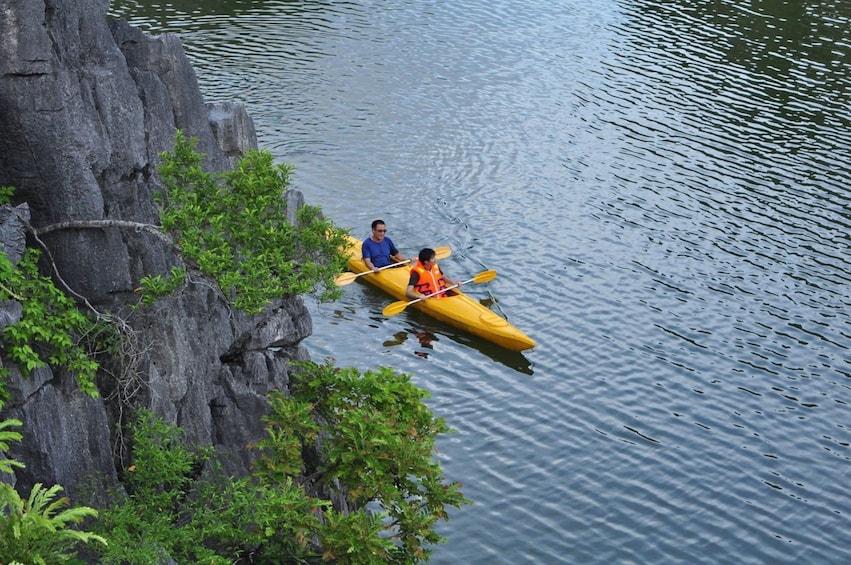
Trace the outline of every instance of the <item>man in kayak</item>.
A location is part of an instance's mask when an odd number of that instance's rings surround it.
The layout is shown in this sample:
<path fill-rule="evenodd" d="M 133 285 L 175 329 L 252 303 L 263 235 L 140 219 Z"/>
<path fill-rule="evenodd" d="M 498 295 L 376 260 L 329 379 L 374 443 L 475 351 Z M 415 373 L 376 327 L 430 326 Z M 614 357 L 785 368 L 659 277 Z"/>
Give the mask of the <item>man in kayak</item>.
<path fill-rule="evenodd" d="M 386 236 L 387 229 L 384 220 L 376 219 L 371 224 L 372 232 L 371 237 L 363 241 L 362 248 L 362 257 L 366 266 L 377 274 L 381 268 L 396 262 L 403 262 L 407 260 L 402 253 L 398 250 L 390 238 Z"/>
<path fill-rule="evenodd" d="M 461 281 L 455 281 L 444 275 L 436 260 L 436 252 L 430 248 L 424 248 L 419 253 L 417 262 L 410 272 L 409 283 L 406 290 L 406 297 L 413 299 L 421 299 L 452 286 L 461 287 Z M 443 298 L 447 296 L 447 292 L 438 293 L 434 298 Z"/>

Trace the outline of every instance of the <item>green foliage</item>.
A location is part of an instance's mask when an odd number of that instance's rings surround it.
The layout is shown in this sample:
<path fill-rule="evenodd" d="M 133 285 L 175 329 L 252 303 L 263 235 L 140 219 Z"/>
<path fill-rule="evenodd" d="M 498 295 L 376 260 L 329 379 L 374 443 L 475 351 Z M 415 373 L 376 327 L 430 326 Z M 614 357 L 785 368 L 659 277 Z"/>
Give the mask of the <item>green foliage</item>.
<path fill-rule="evenodd" d="M 193 526 L 196 532 L 202 532 L 207 545 L 218 548 L 218 555 L 230 555 L 229 563 L 249 552 L 254 555 L 254 563 L 292 563 L 315 555 L 310 544 L 311 539 L 322 527 L 318 518 L 321 509 L 327 509 L 330 503 L 309 497 L 301 486 L 295 483 L 291 477 L 277 484 L 258 482 L 251 479 L 233 480 L 221 483 L 210 482 L 201 485 L 198 498 L 208 502 L 193 515 Z"/>
<path fill-rule="evenodd" d="M 181 563 L 231 563 L 251 556 L 252 562 L 269 564 L 326 561 L 355 565 L 427 562 L 429 545 L 443 541 L 432 529 L 437 521 L 449 519 L 445 507 L 468 504 L 457 483 L 445 484 L 438 464 L 433 461 L 435 436 L 452 431 L 421 402 L 428 394 L 410 383 L 410 377 L 387 370 L 360 372 L 302 361 L 292 399 L 277 391 L 269 395 L 270 414 L 264 419 L 267 436 L 255 446 L 260 454 L 252 478 L 236 480 L 214 472 L 198 473 L 203 462 L 212 462 L 210 450 L 188 450 L 181 438 L 181 432 L 144 410 L 138 412 L 131 429 L 134 440 L 133 465 L 123 474 L 128 499 L 102 512 L 98 531 L 111 542 L 103 553 L 103 563 L 143 564 L 169 556 Z M 347 487 L 349 513 L 336 512 L 329 501 L 309 497 L 301 482 L 322 484 L 331 492 Z M 317 445 L 322 446 L 319 459 L 308 455 Z M 366 504 L 381 506 L 378 513 L 367 512 Z"/>
<path fill-rule="evenodd" d="M 106 545 L 106 541 L 96 534 L 71 528 L 86 518 L 98 516 L 93 508 L 81 507 L 59 510 L 70 503 L 67 498 L 58 496 L 62 489 L 58 484 L 46 489 L 40 482 L 34 486 L 27 500 L 23 500 L 10 484 L 0 483 L 0 563 L 28 563 L 45 565 L 73 561 L 76 555 L 75 548 L 81 544 L 96 542 Z M 21 441 L 21 433 L 8 431 L 7 428 L 21 426 L 20 421 L 10 419 L 0 422 L 0 453 L 8 450 L 8 441 Z M 4 458 L 0 463 L 0 471 L 11 472 L 12 466 L 23 467 L 22 463 Z"/>
<path fill-rule="evenodd" d="M 301 475 L 304 470 L 302 455 L 304 449 L 315 444 L 320 430 L 319 424 L 312 419 L 312 404 L 288 398 L 285 394 L 279 391 L 273 391 L 266 397 L 271 409 L 271 415 L 263 418 L 267 436 L 255 446 L 260 451 L 260 457 L 255 463 L 254 473 L 266 483 L 277 484 L 289 478 Z"/>
<path fill-rule="evenodd" d="M 197 264 L 200 270 L 215 280 L 237 308 L 250 313 L 258 313 L 273 299 L 288 295 L 314 293 L 324 300 L 338 298 L 341 293 L 332 280 L 344 269 L 345 232 L 323 218 L 319 207 L 304 206 L 295 212 L 295 224 L 287 222 L 288 211 L 284 194 L 290 183 L 291 166 L 274 164 L 268 151 L 249 151 L 234 169 L 217 176 L 202 170 L 202 154 L 195 151 L 196 140 L 187 138 L 178 130 L 174 150 L 164 154 L 160 172 L 167 190 L 157 196 L 163 230 L 173 235 L 184 256 Z"/>
<path fill-rule="evenodd" d="M 308 538 L 320 526 L 315 511 L 323 504 L 310 498 L 289 477 L 277 484 L 258 484 L 248 479 L 236 480 L 209 474 L 201 481 L 199 471 L 213 453 L 209 448 L 190 450 L 182 440 L 180 429 L 169 425 L 146 410 L 140 410 L 130 428 L 134 439 L 133 462 L 123 477 L 128 496 L 126 500 L 102 511 L 98 529 L 110 542 L 102 555 L 104 563 L 147 564 L 169 556 L 181 563 L 231 563 L 251 549 L 262 547 L 279 556 L 305 554 Z"/>
<path fill-rule="evenodd" d="M 0 205 L 10 203 L 15 190 L 14 187 L 10 187 L 0 186 Z"/>
<path fill-rule="evenodd" d="M 386 561 L 414 562 L 427 560 L 429 551 L 425 546 L 444 541 L 433 529 L 437 521 L 448 519 L 447 506 L 459 507 L 471 502 L 461 495 L 459 483 L 443 484 L 440 465 L 433 460 L 436 436 L 452 431 L 442 418 L 435 418 L 423 401 L 429 394 L 411 383 L 410 376 L 385 368 L 360 374 L 355 368 L 338 368 L 328 363 L 321 365 L 310 362 L 299 363 L 306 375 L 294 384 L 293 399 L 312 405 L 314 419 L 323 423 L 323 452 L 319 472 L 325 483 L 332 484 L 336 481 L 349 486 L 349 503 L 359 508 L 370 502 L 377 502 L 388 516 L 384 528 L 389 529 L 398 542 L 392 552 L 385 556 Z M 328 549 L 335 559 L 343 559 L 350 548 L 334 547 Z"/>
<path fill-rule="evenodd" d="M 90 358 L 79 340 L 95 324 L 77 309 L 73 300 L 57 288 L 50 278 L 39 275 L 37 264 L 40 254 L 38 250 L 29 248 L 17 265 L 13 265 L 5 253 L 0 252 L 0 300 L 18 300 L 22 305 L 22 319 L 3 330 L 3 342 L 6 358 L 16 363 L 26 377 L 33 369 L 47 365 L 64 367 L 75 374 L 81 391 L 95 397 L 99 395 L 94 381 L 99 364 Z M 5 387 L 0 385 L 0 395 L 5 395 Z M 0 368 L 0 377 L 8 373 Z"/>
<path fill-rule="evenodd" d="M 0 452 L 5 453 L 9 448 L 9 442 L 14 441 L 21 441 L 22 435 L 18 432 L 9 430 L 6 428 L 19 427 L 23 424 L 21 421 L 14 419 L 0 420 Z M 0 472 L 13 473 L 13 467 L 22 468 L 24 465 L 18 461 L 12 459 L 2 458 L 0 461 Z M 0 403 L 0 410 L 2 410 L 2 403 Z"/>
<path fill-rule="evenodd" d="M 186 273 L 184 268 L 176 266 L 172 268 L 168 277 L 163 277 L 162 275 L 150 276 L 145 276 L 140 279 L 140 284 L 142 296 L 141 301 L 142 304 L 148 306 L 154 303 L 156 299 L 167 295 L 175 291 L 185 281 Z"/>
<path fill-rule="evenodd" d="M 364 510 L 348 513 L 330 512 L 326 514 L 327 526 L 319 532 L 319 541 L 324 550 L 322 558 L 327 561 L 356 565 L 368 565 L 376 563 L 410 563 L 427 559 L 422 558 L 415 560 L 394 559 L 392 556 L 396 553 L 396 545 L 393 539 L 383 535 L 384 526 L 382 514 L 375 515 Z"/>
<path fill-rule="evenodd" d="M 186 527 L 176 527 L 192 485 L 195 472 L 210 457 L 209 449 L 189 450 L 183 441 L 179 429 L 169 425 L 149 411 L 144 409 L 138 411 L 129 428 L 134 441 L 133 464 L 124 471 L 123 482 L 129 499 L 101 512 L 102 517 L 97 528 L 111 542 L 104 552 L 104 563 L 140 564 L 155 562 L 171 554 L 174 549 L 190 546 L 193 535 Z"/>
<path fill-rule="evenodd" d="M 158 518 L 171 519 L 177 515 L 180 505 L 190 489 L 194 473 L 212 456 L 211 448 L 203 447 L 191 450 L 185 446 L 179 429 L 169 425 L 148 410 L 139 410 L 133 423 L 130 428 L 134 443 L 133 456 L 133 465 L 129 467 L 124 478 L 124 485 L 130 495 L 140 500 L 144 500 L 148 509 L 155 511 Z"/>
<path fill-rule="evenodd" d="M 85 518 L 98 516 L 93 508 L 81 507 L 59 510 L 70 503 L 67 498 L 58 496 L 62 489 L 58 484 L 48 489 L 39 483 L 34 486 L 28 499 L 24 501 L 10 485 L 0 482 L 0 563 L 18 562 L 25 563 L 48 564 L 69 562 L 76 557 L 75 547 L 82 543 L 98 542 L 106 546 L 106 540 L 96 534 L 71 528 L 72 525 L 81 523 Z"/>

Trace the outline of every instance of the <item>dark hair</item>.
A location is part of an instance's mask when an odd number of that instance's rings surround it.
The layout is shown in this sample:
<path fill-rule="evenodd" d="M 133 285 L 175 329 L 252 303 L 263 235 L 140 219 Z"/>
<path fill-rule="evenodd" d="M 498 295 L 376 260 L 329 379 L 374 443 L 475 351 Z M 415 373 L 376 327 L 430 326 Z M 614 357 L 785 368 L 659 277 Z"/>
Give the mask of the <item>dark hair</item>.
<path fill-rule="evenodd" d="M 384 221 L 380 219 L 377 219 L 372 222 L 371 227 L 374 231 L 378 225 L 386 225 Z"/>
<path fill-rule="evenodd" d="M 436 253 L 433 249 L 429 248 L 425 248 L 420 251 L 418 256 L 419 260 L 423 263 L 430 260 L 435 257 Z"/>

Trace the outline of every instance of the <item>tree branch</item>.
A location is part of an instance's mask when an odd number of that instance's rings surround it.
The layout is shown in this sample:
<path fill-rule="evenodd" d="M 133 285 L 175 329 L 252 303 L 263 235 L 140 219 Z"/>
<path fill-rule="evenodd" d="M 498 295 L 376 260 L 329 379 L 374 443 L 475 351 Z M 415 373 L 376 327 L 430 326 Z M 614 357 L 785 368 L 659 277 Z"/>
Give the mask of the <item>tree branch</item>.
<path fill-rule="evenodd" d="M 168 235 L 162 232 L 158 226 L 137 222 L 121 220 L 104 220 L 79 220 L 67 221 L 54 224 L 37 229 L 31 227 L 33 234 L 38 236 L 55 231 L 66 229 L 98 229 L 110 227 L 132 229 L 136 231 L 145 231 L 152 234 L 166 243 L 173 245 L 174 243 Z"/>

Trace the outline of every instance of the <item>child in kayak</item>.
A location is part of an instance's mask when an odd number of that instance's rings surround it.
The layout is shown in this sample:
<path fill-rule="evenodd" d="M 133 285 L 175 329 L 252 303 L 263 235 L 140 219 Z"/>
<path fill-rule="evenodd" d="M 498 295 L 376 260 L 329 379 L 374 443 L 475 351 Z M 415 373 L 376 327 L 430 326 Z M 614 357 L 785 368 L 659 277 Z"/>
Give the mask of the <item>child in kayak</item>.
<path fill-rule="evenodd" d="M 419 253 L 417 263 L 411 268 L 409 282 L 406 291 L 406 297 L 413 299 L 421 299 L 435 294 L 434 298 L 443 298 L 447 296 L 447 292 L 437 293 L 451 286 L 461 286 L 461 281 L 455 281 L 444 275 L 436 260 L 436 252 L 430 248 L 424 248 Z"/>

